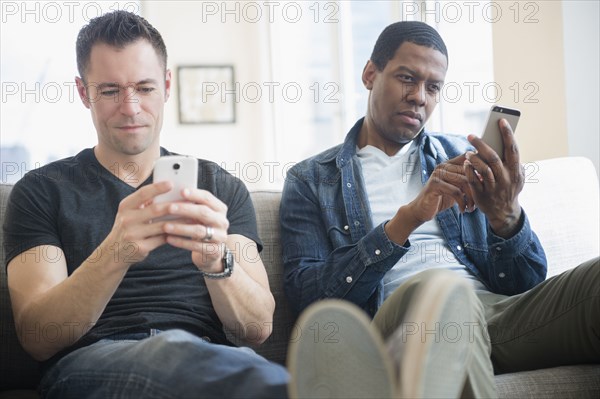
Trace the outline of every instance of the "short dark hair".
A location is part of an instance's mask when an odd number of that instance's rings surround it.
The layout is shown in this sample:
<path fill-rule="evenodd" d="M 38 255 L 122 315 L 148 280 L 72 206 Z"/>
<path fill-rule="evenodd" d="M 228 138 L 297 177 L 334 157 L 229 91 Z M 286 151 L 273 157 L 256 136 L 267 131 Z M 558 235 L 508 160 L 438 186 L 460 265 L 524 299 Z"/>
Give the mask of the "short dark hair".
<path fill-rule="evenodd" d="M 119 48 L 123 48 L 127 45 L 135 42 L 140 39 L 145 39 L 151 44 L 162 61 L 164 69 L 166 72 L 167 56 L 167 51 L 163 40 L 160 34 L 147 20 L 142 17 L 130 12 L 119 10 L 102 15 L 91 20 L 80 31 L 78 35 L 76 45 L 77 67 L 81 78 L 85 81 L 84 73 L 89 65 L 92 47 L 98 43 L 102 43 Z"/>
<path fill-rule="evenodd" d="M 380 71 L 384 69 L 389 60 L 393 58 L 395 53 L 402 43 L 409 42 L 419 45 L 429 47 L 439 51 L 448 58 L 447 50 L 444 41 L 436 30 L 427 24 L 419 21 L 400 21 L 387 26 L 381 33 L 376 42 L 370 59 Z"/>

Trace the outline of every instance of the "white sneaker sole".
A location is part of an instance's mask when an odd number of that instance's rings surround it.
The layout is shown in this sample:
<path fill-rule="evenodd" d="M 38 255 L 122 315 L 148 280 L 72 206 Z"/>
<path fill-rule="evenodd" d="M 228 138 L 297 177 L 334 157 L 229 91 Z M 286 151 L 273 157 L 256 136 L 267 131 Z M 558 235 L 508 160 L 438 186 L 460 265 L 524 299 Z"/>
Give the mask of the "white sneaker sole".
<path fill-rule="evenodd" d="M 366 314 L 356 306 L 348 302 L 339 300 L 323 300 L 312 305 L 299 317 L 290 345 L 287 365 L 291 378 L 288 388 L 289 398 L 390 398 L 395 396 L 395 375 L 391 360 L 387 354 L 382 339 L 377 331 L 372 327 Z"/>

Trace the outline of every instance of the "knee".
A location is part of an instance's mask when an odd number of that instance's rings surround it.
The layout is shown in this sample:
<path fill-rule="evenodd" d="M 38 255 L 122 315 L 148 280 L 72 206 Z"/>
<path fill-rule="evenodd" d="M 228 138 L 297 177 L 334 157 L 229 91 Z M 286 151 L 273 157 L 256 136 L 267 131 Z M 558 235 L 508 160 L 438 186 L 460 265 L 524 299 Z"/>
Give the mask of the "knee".
<path fill-rule="evenodd" d="M 600 257 L 598 257 L 588 262 L 590 263 L 589 270 L 590 268 L 591 280 L 595 288 L 597 296 L 598 295 L 600 295 Z"/>
<path fill-rule="evenodd" d="M 569 271 L 573 275 L 579 286 L 581 291 L 588 293 L 594 296 L 600 296 L 600 257 L 597 257 L 588 261 Z"/>
<path fill-rule="evenodd" d="M 172 330 L 167 330 L 160 333 L 153 337 L 156 341 L 162 344 L 177 343 L 185 343 L 202 339 L 184 330 L 176 329 Z"/>
<path fill-rule="evenodd" d="M 600 277 L 600 257 L 595 257 L 597 258 L 592 259 L 584 264 L 588 269 L 588 273 L 590 273 L 592 279 L 597 282 Z M 599 287 L 600 284 L 595 285 Z"/>
<path fill-rule="evenodd" d="M 418 291 L 422 289 L 426 286 L 429 285 L 432 280 L 439 278 L 451 280 L 456 279 L 456 273 L 449 270 L 443 269 L 427 269 L 417 274 L 410 278 L 404 283 L 400 286 L 408 290 L 414 291 Z"/>
<path fill-rule="evenodd" d="M 596 297 L 600 303 L 600 257 L 590 260 L 587 264 L 588 279 L 591 285 L 593 293 Z"/>
<path fill-rule="evenodd" d="M 440 269 L 435 268 L 429 269 L 423 271 L 419 273 L 414 276 L 415 280 L 419 282 L 424 282 L 428 281 L 437 276 L 446 276 L 449 278 L 456 276 L 455 272 L 445 269 Z"/>
<path fill-rule="evenodd" d="M 176 329 L 164 331 L 157 335 L 149 338 L 141 344 L 147 347 L 148 352 L 157 355 L 161 353 L 165 353 L 171 355 L 191 353 L 200 345 L 206 344 L 207 341 L 188 332 L 183 330 Z"/>
<path fill-rule="evenodd" d="M 421 296 L 430 295 L 436 295 L 435 287 L 439 287 L 440 281 L 446 283 L 445 286 L 458 286 L 466 295 L 466 301 L 460 303 L 465 314 L 470 314 L 474 320 L 481 321 L 485 320 L 484 313 L 484 308 L 482 303 L 478 297 L 471 283 L 463 276 L 459 275 L 453 271 L 445 269 L 430 269 L 420 273 L 415 276 L 414 286 L 415 292 L 420 292 Z"/>
<path fill-rule="evenodd" d="M 460 275 L 453 271 L 445 269 L 428 269 L 416 275 L 411 279 L 407 281 L 407 284 L 413 284 L 415 290 L 427 289 L 427 287 L 431 285 L 433 280 L 441 281 L 447 281 L 447 283 L 455 285 L 457 284 L 462 285 L 469 294 L 472 300 L 477 298 L 474 290 L 472 286 L 465 277 Z M 477 299 L 473 302 L 479 302 Z"/>

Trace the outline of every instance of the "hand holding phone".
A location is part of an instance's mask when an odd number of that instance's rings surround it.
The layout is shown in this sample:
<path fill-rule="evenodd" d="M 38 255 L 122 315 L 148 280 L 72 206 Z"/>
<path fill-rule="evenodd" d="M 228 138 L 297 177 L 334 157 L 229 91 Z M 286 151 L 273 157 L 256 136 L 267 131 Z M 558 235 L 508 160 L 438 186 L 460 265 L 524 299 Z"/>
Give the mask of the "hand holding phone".
<path fill-rule="evenodd" d="M 496 105 L 491 108 L 484 132 L 481 139 L 488 145 L 503 159 L 504 147 L 501 132 L 498 124 L 500 119 L 505 118 L 511 127 L 513 134 L 516 130 L 517 124 L 521 114 L 522 113 L 518 110 Z"/>
<path fill-rule="evenodd" d="M 184 201 L 181 193 L 184 188 L 192 189 L 197 187 L 198 173 L 198 162 L 194 157 L 178 156 L 168 156 L 160 157 L 155 163 L 153 173 L 153 182 L 169 181 L 173 184 L 173 188 L 168 192 L 155 197 L 154 202 L 158 203 Z M 162 219 L 176 219 L 176 216 L 167 216 Z"/>

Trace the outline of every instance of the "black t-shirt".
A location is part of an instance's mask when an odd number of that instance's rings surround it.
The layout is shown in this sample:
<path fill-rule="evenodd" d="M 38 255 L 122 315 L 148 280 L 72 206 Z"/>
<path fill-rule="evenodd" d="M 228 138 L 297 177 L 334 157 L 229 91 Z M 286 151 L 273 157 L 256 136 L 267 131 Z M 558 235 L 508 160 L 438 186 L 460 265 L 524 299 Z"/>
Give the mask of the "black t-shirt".
<path fill-rule="evenodd" d="M 54 162 L 26 174 L 14 187 L 9 198 L 4 226 L 6 257 L 6 265 L 16 256 L 26 256 L 51 262 L 56 261 L 59 255 L 56 250 L 40 251 L 27 251 L 42 245 L 56 246 L 63 250 L 69 275 L 86 259 L 98 256 L 98 247 L 111 230 L 120 201 L 136 190 L 99 164 L 92 149 L 86 149 L 73 157 Z M 162 330 L 180 328 L 200 336 L 209 336 L 213 342 L 228 343 L 223 332 L 222 325 L 214 310 L 204 280 L 196 266 L 192 263 L 190 252 L 166 244 L 156 249 L 143 261 L 131 266 L 97 322 L 74 346 L 60 353 L 59 357 L 76 348 L 88 345 L 110 335 L 147 331 L 151 328 Z M 229 234 L 240 234 L 255 241 L 261 247 L 256 228 L 256 218 L 250 196 L 244 184 L 214 163 L 199 159 L 198 187 L 212 193 L 228 206 Z M 52 332 L 60 331 L 66 333 L 72 331 L 73 325 L 52 326 Z M 140 187 L 153 182 L 150 176 Z M 172 154 L 161 148 L 161 156 Z"/>

